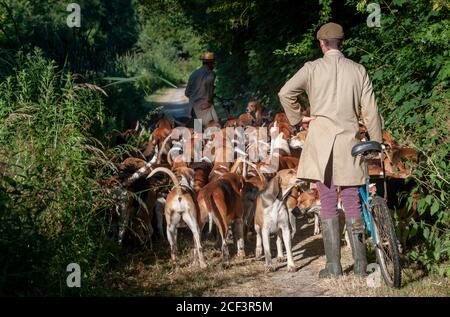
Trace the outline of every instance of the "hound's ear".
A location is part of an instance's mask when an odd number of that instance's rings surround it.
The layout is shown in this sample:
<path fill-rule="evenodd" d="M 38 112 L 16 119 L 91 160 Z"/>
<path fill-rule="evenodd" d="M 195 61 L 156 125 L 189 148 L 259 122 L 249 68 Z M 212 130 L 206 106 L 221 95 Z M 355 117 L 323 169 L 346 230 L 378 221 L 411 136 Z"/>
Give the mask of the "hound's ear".
<path fill-rule="evenodd" d="M 191 182 L 193 182 L 193 181 L 195 177 L 195 171 L 193 169 L 189 169 L 188 172 L 189 177 Z"/>
<path fill-rule="evenodd" d="M 195 174 L 193 170 L 192 176 L 189 182 L 192 189 L 193 187 L 194 189 L 195 178 Z"/>
<path fill-rule="evenodd" d="M 319 191 L 316 189 L 314 191 L 315 197 L 316 199 L 320 199 Z"/>
<path fill-rule="evenodd" d="M 272 203 L 277 199 L 280 193 L 280 180 L 278 175 L 277 175 L 269 182 L 268 186 L 265 191 L 263 195 L 264 196 L 264 200 L 269 201 Z"/>

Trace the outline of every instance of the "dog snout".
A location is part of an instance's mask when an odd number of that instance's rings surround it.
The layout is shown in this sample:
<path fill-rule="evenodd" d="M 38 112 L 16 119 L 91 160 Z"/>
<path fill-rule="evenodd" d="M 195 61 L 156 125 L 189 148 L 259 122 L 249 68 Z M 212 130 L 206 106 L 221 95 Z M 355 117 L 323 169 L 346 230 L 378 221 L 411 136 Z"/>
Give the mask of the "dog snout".
<path fill-rule="evenodd" d="M 304 213 L 302 213 L 301 209 L 297 207 L 294 207 L 296 208 L 292 209 L 291 213 L 292 211 L 292 213 L 295 217 L 299 217 L 304 215 Z"/>

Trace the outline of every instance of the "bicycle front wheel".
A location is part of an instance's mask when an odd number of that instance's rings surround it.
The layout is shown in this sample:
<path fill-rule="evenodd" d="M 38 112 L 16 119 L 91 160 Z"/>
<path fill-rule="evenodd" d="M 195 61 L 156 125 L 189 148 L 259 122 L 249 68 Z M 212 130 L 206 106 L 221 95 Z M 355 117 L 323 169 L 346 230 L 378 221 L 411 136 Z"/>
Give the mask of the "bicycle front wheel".
<path fill-rule="evenodd" d="M 376 196 L 373 200 L 372 217 L 373 215 L 373 227 L 375 235 L 375 242 L 376 246 L 375 251 L 378 263 L 380 266 L 381 272 L 387 285 L 394 288 L 400 288 L 401 284 L 401 272 L 400 259 L 397 239 L 394 228 L 392 219 L 388 208 L 383 198 Z"/>

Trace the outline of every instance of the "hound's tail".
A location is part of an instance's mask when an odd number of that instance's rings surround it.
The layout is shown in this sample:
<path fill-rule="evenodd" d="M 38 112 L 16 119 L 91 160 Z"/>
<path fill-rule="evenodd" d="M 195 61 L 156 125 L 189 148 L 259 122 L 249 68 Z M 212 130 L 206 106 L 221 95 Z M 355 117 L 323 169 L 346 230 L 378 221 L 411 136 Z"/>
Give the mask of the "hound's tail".
<path fill-rule="evenodd" d="M 162 159 L 162 155 L 166 147 L 167 142 L 171 139 L 172 135 L 172 133 L 170 133 L 163 142 L 161 148 L 160 150 L 159 148 L 159 155 L 158 153 L 157 163 L 160 164 Z"/>
<path fill-rule="evenodd" d="M 213 226 L 213 216 L 211 212 L 209 214 L 209 221 L 208 234 L 210 235 L 212 234 Z"/>
<path fill-rule="evenodd" d="M 165 167 L 158 167 L 151 172 L 147 178 L 150 178 L 156 174 L 160 172 L 164 173 L 169 176 L 174 184 L 174 188 L 176 188 L 178 196 L 179 195 L 181 195 L 180 181 L 179 181 L 174 173 L 169 169 Z"/>
<path fill-rule="evenodd" d="M 208 234 L 210 235 L 212 234 L 213 226 L 213 205 L 211 196 L 207 195 L 204 195 L 202 201 L 202 207 L 207 210 L 208 214 L 208 222 L 209 220 L 208 229 Z"/>

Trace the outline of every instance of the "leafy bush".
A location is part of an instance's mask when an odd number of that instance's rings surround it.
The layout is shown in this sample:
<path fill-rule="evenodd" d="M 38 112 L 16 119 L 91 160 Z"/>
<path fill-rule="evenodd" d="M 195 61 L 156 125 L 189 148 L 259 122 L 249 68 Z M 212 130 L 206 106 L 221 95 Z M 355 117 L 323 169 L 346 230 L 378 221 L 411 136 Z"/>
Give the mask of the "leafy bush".
<path fill-rule="evenodd" d="M 0 83 L 0 161 L 1 165 L 0 192 L 0 257 L 0 294 L 36 295 L 88 293 L 101 268 L 107 264 L 110 258 L 104 219 L 99 212 L 106 203 L 99 194 L 98 177 L 93 168 L 101 159 L 100 150 L 94 147 L 94 141 L 91 137 L 90 130 L 93 124 L 100 124 L 103 119 L 103 105 L 99 92 L 74 83 L 72 75 L 57 72 L 57 66 L 43 57 L 41 52 L 37 51 L 32 54 L 20 56 L 13 76 Z M 66 266 L 70 263 L 77 263 L 81 266 L 83 287 L 77 291 L 66 288 Z"/>
<path fill-rule="evenodd" d="M 66 9 L 69 2 L 43 0 L 39 1 L 9 0 L 1 2 L 0 7 L 1 24 L 0 41 L 0 47 L 15 50 L 32 51 L 35 47 L 39 47 L 47 57 L 52 59 L 62 68 L 66 68 L 73 72 L 82 73 L 89 71 L 102 71 L 112 62 L 117 54 L 122 55 L 134 45 L 138 37 L 138 29 L 136 15 L 136 2 L 128 0 L 79 0 L 75 2 L 81 6 L 81 28 L 68 28 L 66 20 L 70 13 Z"/>

